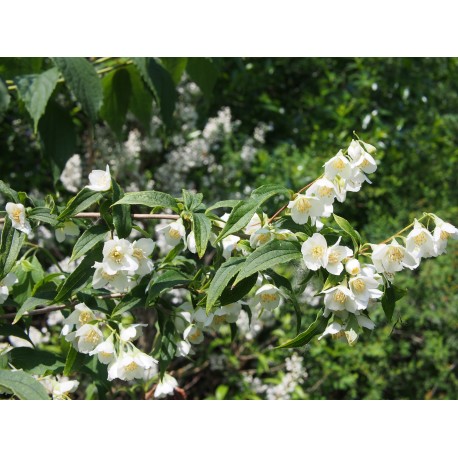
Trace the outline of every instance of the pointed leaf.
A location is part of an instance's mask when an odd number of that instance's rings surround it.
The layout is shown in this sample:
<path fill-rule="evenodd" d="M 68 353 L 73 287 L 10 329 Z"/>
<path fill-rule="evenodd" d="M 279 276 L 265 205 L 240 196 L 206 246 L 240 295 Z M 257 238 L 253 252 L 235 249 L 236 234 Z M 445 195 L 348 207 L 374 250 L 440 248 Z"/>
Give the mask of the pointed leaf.
<path fill-rule="evenodd" d="M 113 223 L 117 233 L 118 237 L 123 238 L 127 238 L 130 234 L 132 230 L 132 222 L 130 210 L 130 205 L 127 204 L 123 205 L 115 205 L 112 210 L 113 218 Z M 113 197 L 113 201 L 115 202 L 121 199 L 124 195 L 124 193 L 116 181 L 112 180 Z"/>
<path fill-rule="evenodd" d="M 213 62 L 209 58 L 194 57 L 188 58 L 186 70 L 190 77 L 199 87 L 202 91 L 205 97 L 210 98 L 218 76 L 218 71 Z"/>
<path fill-rule="evenodd" d="M 345 219 L 335 214 L 333 216 L 335 221 L 342 230 L 349 235 L 352 241 L 354 246 L 355 252 L 358 250 L 361 243 L 361 238 L 358 232 L 354 230 L 349 222 Z"/>
<path fill-rule="evenodd" d="M 92 205 L 100 200 L 103 194 L 100 192 L 96 192 L 91 190 L 87 188 L 83 188 L 79 193 L 68 202 L 65 208 L 58 217 L 59 220 L 63 220 L 79 213 L 88 208 Z"/>
<path fill-rule="evenodd" d="M 30 375 L 22 371 L 0 370 L 0 386 L 4 387 L 11 391 L 19 398 L 23 400 L 48 400 L 49 398 L 45 389 L 44 386 Z"/>
<path fill-rule="evenodd" d="M 26 234 L 13 228 L 10 218 L 6 217 L 4 223 L 0 243 L 0 279 L 4 278 L 11 270 L 15 264 L 23 244 L 25 243 Z"/>
<path fill-rule="evenodd" d="M 71 261 L 73 261 L 84 255 L 91 250 L 97 245 L 105 240 L 109 231 L 107 227 L 103 224 L 93 226 L 86 230 L 76 242 L 72 252 Z"/>
<path fill-rule="evenodd" d="M 134 114 L 146 130 L 149 130 L 150 123 L 152 116 L 153 99 L 151 93 L 145 85 L 138 71 L 134 66 L 130 66 L 128 69 L 130 76 L 131 86 L 132 90 L 129 107 L 130 111 Z"/>
<path fill-rule="evenodd" d="M 383 310 L 388 321 L 391 321 L 392 319 L 395 307 L 395 303 L 405 296 L 408 291 L 395 285 L 388 285 L 381 300 Z"/>
<path fill-rule="evenodd" d="M 179 285 L 187 285 L 191 280 L 186 276 L 180 272 L 175 270 L 168 270 L 158 275 L 152 279 L 148 290 L 147 305 L 151 304 L 163 291 L 173 288 Z"/>
<path fill-rule="evenodd" d="M 170 74 L 175 84 L 179 83 L 186 67 L 187 61 L 188 59 L 185 57 L 161 57 L 160 59 L 161 63 L 164 67 Z"/>
<path fill-rule="evenodd" d="M 10 101 L 11 98 L 9 94 L 8 89 L 6 85 L 0 77 L 0 121 L 2 118 L 3 112 L 4 114 L 8 108 Z"/>
<path fill-rule="evenodd" d="M 201 213 L 192 213 L 192 227 L 194 232 L 196 243 L 197 252 L 200 259 L 204 255 L 206 250 L 207 246 L 211 233 L 212 225 L 210 220 L 205 214 Z"/>
<path fill-rule="evenodd" d="M 177 209 L 177 205 L 176 201 L 173 197 L 168 194 L 156 191 L 143 191 L 141 192 L 129 192 L 125 194 L 122 198 L 113 204 L 114 205 L 129 204 L 134 205 L 143 205 L 154 208 L 159 207 Z"/>

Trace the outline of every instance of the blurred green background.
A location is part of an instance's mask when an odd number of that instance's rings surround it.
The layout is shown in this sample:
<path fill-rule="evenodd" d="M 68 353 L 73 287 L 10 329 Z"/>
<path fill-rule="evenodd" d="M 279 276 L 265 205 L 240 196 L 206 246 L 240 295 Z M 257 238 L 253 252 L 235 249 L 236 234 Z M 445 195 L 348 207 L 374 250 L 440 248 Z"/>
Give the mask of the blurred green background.
<path fill-rule="evenodd" d="M 189 58 L 186 69 L 179 69 L 179 59 L 162 59 L 157 61 L 176 78 L 176 102 L 171 120 L 164 122 L 164 106 L 153 102 L 150 94 L 132 91 L 139 76 L 133 73 L 128 60 L 90 60 L 98 69 L 113 67 L 113 71 L 101 72 L 106 101 L 114 72 L 128 69 L 132 96 L 138 95 L 120 119 L 103 110 L 97 122 L 90 123 L 66 87 L 57 87 L 52 96 L 54 115 L 48 108 L 36 134 L 22 102 L 10 103 L 0 124 L 0 177 L 15 189 L 40 196 L 49 192 L 65 199 L 86 183 L 87 172 L 110 163 L 121 185 L 128 191 L 151 189 L 177 194 L 182 187 L 203 191 L 206 203 L 248 195 L 252 189 L 267 183 L 279 183 L 297 190 L 319 175 L 324 162 L 351 142 L 353 130 L 365 141 L 377 147 L 378 170 L 360 192 L 348 195 L 345 203 L 336 205 L 336 213 L 344 216 L 371 242 L 380 242 L 428 211 L 457 226 L 458 220 L 458 58 L 240 58 L 200 59 L 201 68 Z M 190 371 L 183 362 L 174 369 L 189 398 L 247 399 L 251 398 L 334 399 L 456 399 L 458 394 L 458 245 L 451 240 L 447 255 L 423 261 L 418 270 L 399 273 L 398 284 L 408 288 L 408 295 L 397 304 L 394 323 L 387 323 L 382 312 L 374 314 L 377 326 L 371 335 L 362 336 L 355 348 L 334 340 L 315 340 L 302 350 L 272 350 L 278 336 L 294 336 L 293 311 L 283 307 L 251 333 L 241 332 L 233 343 L 226 331 L 198 350 Z M 0 59 L 0 77 L 11 87 L 21 75 L 41 73 L 52 66 L 50 59 Z M 54 126 L 53 135 L 62 136 L 62 145 L 51 152 L 46 122 Z M 317 312 L 311 305 L 302 307 L 307 321 Z"/>

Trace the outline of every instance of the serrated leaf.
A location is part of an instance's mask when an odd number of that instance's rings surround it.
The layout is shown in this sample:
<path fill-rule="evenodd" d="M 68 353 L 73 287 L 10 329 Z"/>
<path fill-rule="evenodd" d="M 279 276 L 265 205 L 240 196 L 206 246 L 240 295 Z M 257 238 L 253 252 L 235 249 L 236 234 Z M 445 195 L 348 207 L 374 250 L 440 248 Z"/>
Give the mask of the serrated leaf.
<path fill-rule="evenodd" d="M 218 76 L 218 70 L 212 61 L 209 58 L 193 57 L 188 59 L 186 69 L 186 71 L 190 77 L 199 87 L 202 91 L 205 97 L 210 98 Z"/>
<path fill-rule="evenodd" d="M 117 233 L 118 237 L 123 238 L 127 238 L 130 234 L 132 230 L 132 222 L 130 210 L 130 205 L 126 204 L 124 205 L 118 205 L 114 206 L 112 210 L 113 216 L 113 223 Z M 121 199 L 124 195 L 124 193 L 116 181 L 112 180 L 113 197 L 113 201 L 115 202 Z"/>
<path fill-rule="evenodd" d="M 234 285 L 241 281 L 241 280 L 258 272 L 271 268 L 276 265 L 298 259 L 302 257 L 300 245 L 298 242 L 273 240 L 258 248 L 248 256 L 234 283 Z"/>
<path fill-rule="evenodd" d="M 101 262 L 103 257 L 102 252 L 102 244 L 100 243 L 94 247 L 82 261 L 78 267 L 68 276 L 60 288 L 53 302 L 56 303 L 69 299 L 73 293 L 75 293 L 81 289 L 93 275 L 93 266 L 95 262 Z"/>
<path fill-rule="evenodd" d="M 55 295 L 55 292 L 50 291 L 46 292 L 39 293 L 34 297 L 29 297 L 22 305 L 16 314 L 15 319 L 14 317 L 13 325 L 18 322 L 25 313 L 35 309 L 36 308 L 41 305 L 49 305 L 52 301 Z"/>
<path fill-rule="evenodd" d="M 225 262 L 224 262 L 216 272 L 214 277 L 211 282 L 207 293 L 206 308 L 207 313 L 209 313 L 214 305 L 221 295 L 231 280 L 240 270 L 244 264 L 245 260 L 244 258 L 231 258 Z"/>
<path fill-rule="evenodd" d="M 160 108 L 162 119 L 167 126 L 171 126 L 173 120 L 173 116 L 177 95 L 172 77 L 169 72 L 152 58 L 143 58 L 135 58 L 134 62 L 139 71 L 140 74 L 152 92 Z"/>
<path fill-rule="evenodd" d="M 24 103 L 26 108 L 34 122 L 34 131 L 37 132 L 38 123 L 45 111 L 48 101 L 56 86 L 59 76 L 59 72 L 57 68 L 51 68 L 43 73 L 36 75 L 27 75 L 18 77 L 14 79 L 18 92 L 19 96 Z"/>
<path fill-rule="evenodd" d="M 50 213 L 50 209 L 46 207 L 36 207 L 31 210 L 27 215 L 30 219 L 42 222 L 49 224 L 53 226 L 56 226 L 59 222 L 56 215 Z"/>
<path fill-rule="evenodd" d="M 102 80 L 103 92 L 103 104 L 100 112 L 101 116 L 109 125 L 116 134 L 120 139 L 122 135 L 122 128 L 125 122 L 126 117 L 130 102 L 131 92 L 132 90 L 129 72 L 125 69 L 122 68 L 116 71 L 108 73 Z"/>
<path fill-rule="evenodd" d="M 0 194 L 4 195 L 7 201 L 10 201 L 14 203 L 19 203 L 19 197 L 18 193 L 8 186 L 4 181 L 0 180 Z"/>
<path fill-rule="evenodd" d="M 161 57 L 160 59 L 161 63 L 166 70 L 170 73 L 175 84 L 179 83 L 186 67 L 188 58 L 184 57 Z"/>
<path fill-rule="evenodd" d="M 52 100 L 50 100 L 46 107 L 45 113 L 41 118 L 39 122 L 38 129 L 44 148 L 44 152 L 51 165 L 54 182 L 57 182 L 68 159 L 77 152 L 77 138 L 74 125 L 71 117 L 68 111 Z"/>
<path fill-rule="evenodd" d="M 334 214 L 333 216 L 335 221 L 342 230 L 349 235 L 353 243 L 355 252 L 358 250 L 361 243 L 361 238 L 358 232 L 355 231 L 350 224 L 346 219 L 338 216 L 339 215 Z"/>
<path fill-rule="evenodd" d="M 232 289 L 232 285 L 228 285 L 222 293 L 219 299 L 222 306 L 234 303 L 242 299 L 249 293 L 256 283 L 258 275 L 256 274 L 243 280 L 234 287 Z"/>
<path fill-rule="evenodd" d="M 42 384 L 37 381 L 30 375 L 20 370 L 18 371 L 0 370 L 0 386 L 7 388 L 11 391 L 19 398 L 23 400 L 49 400 L 48 394 Z"/>
<path fill-rule="evenodd" d="M 205 214 L 201 213 L 192 213 L 192 229 L 194 232 L 196 244 L 197 252 L 200 259 L 205 253 L 209 239 L 211 234 L 212 224 L 209 218 Z"/>
<path fill-rule="evenodd" d="M 144 205 L 153 208 L 157 207 L 166 208 L 177 209 L 177 204 L 175 199 L 171 195 L 164 193 L 156 191 L 143 191 L 139 192 L 129 192 L 125 194 L 122 198 L 113 204 L 114 205 L 128 204 L 135 205 Z"/>
<path fill-rule="evenodd" d="M 395 307 L 395 303 L 405 296 L 408 291 L 395 285 L 389 285 L 385 290 L 384 294 L 381 299 L 382 307 L 384 311 L 385 315 L 390 322 L 392 319 Z"/>
<path fill-rule="evenodd" d="M 63 220 L 79 213 L 88 208 L 100 200 L 103 194 L 100 192 L 96 192 L 91 190 L 87 188 L 83 188 L 80 192 L 69 201 L 63 211 L 59 214 L 58 219 Z"/>
<path fill-rule="evenodd" d="M 323 316 L 323 311 L 320 311 L 317 316 L 316 320 L 311 324 L 307 330 L 302 333 L 298 335 L 293 339 L 276 348 L 278 349 L 285 348 L 295 348 L 303 346 L 307 344 L 311 339 L 317 335 L 322 334 L 326 328 L 327 324 L 329 320 L 330 316 L 326 317 Z"/>
<path fill-rule="evenodd" d="M 1 78 L 0 79 L 0 120 L 2 119 L 1 117 L 3 114 L 8 108 L 10 101 L 11 98 L 9 94 L 7 86 L 5 84 Z"/>
<path fill-rule="evenodd" d="M 103 102 L 103 93 L 101 81 L 95 69 L 85 58 L 79 57 L 57 57 L 52 59 L 61 72 L 67 85 L 70 89 L 76 98 L 81 104 L 83 109 L 93 123 L 97 121 L 98 114 Z"/>
<path fill-rule="evenodd" d="M 238 200 L 225 200 L 216 203 L 212 205 L 206 209 L 206 213 L 208 213 L 216 209 L 221 208 L 232 208 L 234 207 L 242 201 Z"/>
<path fill-rule="evenodd" d="M 254 191 L 253 192 L 250 199 L 246 201 L 242 201 L 234 207 L 229 217 L 227 222 L 217 238 L 216 242 L 220 241 L 225 237 L 238 231 L 246 227 L 255 213 L 262 204 L 270 198 L 277 194 L 289 194 L 289 190 L 283 186 L 273 185 L 264 185 Z"/>
<path fill-rule="evenodd" d="M 129 107 L 130 111 L 134 114 L 146 130 L 149 130 L 152 116 L 153 99 L 151 94 L 142 79 L 137 70 L 134 66 L 130 66 L 128 69 L 130 75 L 131 87 L 132 90 Z"/>
<path fill-rule="evenodd" d="M 202 202 L 203 198 L 203 194 L 199 193 L 193 193 L 183 189 L 182 192 L 183 199 L 183 203 L 185 210 L 191 211 L 191 212 L 195 210 L 199 207 Z"/>
<path fill-rule="evenodd" d="M 0 279 L 4 278 L 11 270 L 16 262 L 21 249 L 25 241 L 26 234 L 13 228 L 10 218 L 5 218 L 0 243 Z"/>
<path fill-rule="evenodd" d="M 64 376 L 68 376 L 72 371 L 75 362 L 78 355 L 78 353 L 74 347 L 70 345 L 67 355 L 64 368 L 63 373 Z"/>
<path fill-rule="evenodd" d="M 120 315 L 134 308 L 142 306 L 143 307 L 148 304 L 147 300 L 146 289 L 147 283 L 146 279 L 138 285 L 133 288 L 129 293 L 124 296 L 121 300 L 115 307 L 112 313 L 112 317 Z"/>
<path fill-rule="evenodd" d="M 148 305 L 152 303 L 160 294 L 166 290 L 173 288 L 179 285 L 184 285 L 188 284 L 191 280 L 186 276 L 180 272 L 175 270 L 167 270 L 157 276 L 151 280 L 150 285 L 148 290 L 147 303 Z"/>
<path fill-rule="evenodd" d="M 73 261 L 86 254 L 87 252 L 92 250 L 95 246 L 104 241 L 108 232 L 108 228 L 104 225 L 96 225 L 87 229 L 76 242 L 72 252 L 71 261 Z"/>

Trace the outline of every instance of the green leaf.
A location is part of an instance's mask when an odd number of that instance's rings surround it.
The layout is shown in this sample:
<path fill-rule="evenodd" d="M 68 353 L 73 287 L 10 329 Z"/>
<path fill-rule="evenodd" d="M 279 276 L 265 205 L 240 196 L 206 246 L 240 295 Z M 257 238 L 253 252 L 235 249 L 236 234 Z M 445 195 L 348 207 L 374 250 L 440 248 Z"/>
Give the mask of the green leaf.
<path fill-rule="evenodd" d="M 146 291 L 147 283 L 146 279 L 138 285 L 133 288 L 129 293 L 124 296 L 121 300 L 115 307 L 112 313 L 112 317 L 120 315 L 134 308 L 142 306 L 143 308 L 147 303 L 148 305 Z"/>
<path fill-rule="evenodd" d="M 153 101 L 151 93 L 146 86 L 138 72 L 138 71 L 134 66 L 130 66 L 128 69 L 130 75 L 131 87 L 132 91 L 129 106 L 130 110 L 137 118 L 146 130 L 149 130 L 152 116 L 152 111 Z"/>
<path fill-rule="evenodd" d="M 171 208 L 172 209 L 177 210 L 177 203 L 175 199 L 168 194 L 156 191 L 144 191 L 140 192 L 129 192 L 125 194 L 122 198 L 113 204 L 114 205 L 129 204 L 134 205 L 143 205 L 154 208 L 155 207 Z"/>
<path fill-rule="evenodd" d="M 179 285 L 187 285 L 191 280 L 181 272 L 174 270 L 167 270 L 151 280 L 149 288 L 147 299 L 147 305 L 151 304 L 160 294 L 166 290 L 173 288 Z"/>
<path fill-rule="evenodd" d="M 59 222 L 56 215 L 50 213 L 50 209 L 46 207 L 35 207 L 29 212 L 27 216 L 32 220 L 34 220 L 52 225 L 52 226 L 56 226 Z"/>
<path fill-rule="evenodd" d="M 249 293 L 256 283 L 258 275 L 255 274 L 243 280 L 234 287 L 230 285 L 223 291 L 219 299 L 222 306 L 230 304 L 240 300 L 244 297 Z"/>
<path fill-rule="evenodd" d="M 50 400 L 45 389 L 41 383 L 36 380 L 30 375 L 22 371 L 0 370 L 0 386 L 4 387 L 13 392 L 15 396 L 23 400 Z"/>
<path fill-rule="evenodd" d="M 0 120 L 1 122 L 1 117 L 3 114 L 8 108 L 10 101 L 11 98 L 9 94 L 7 86 L 5 84 L 1 78 L 0 79 Z"/>
<path fill-rule="evenodd" d="M 177 95 L 172 77 L 168 71 L 166 70 L 152 58 L 145 58 L 135 58 L 134 62 L 139 71 L 140 74 L 153 94 L 160 108 L 162 119 L 167 126 L 171 126 L 173 120 L 173 116 Z"/>
<path fill-rule="evenodd" d="M 78 353 L 74 347 L 70 345 L 67 355 L 65 365 L 63 372 L 63 376 L 68 376 L 72 371 L 72 369 L 75 363 Z"/>
<path fill-rule="evenodd" d="M 214 305 L 225 289 L 231 280 L 240 270 L 244 264 L 245 260 L 244 258 L 231 258 L 223 263 L 216 272 L 214 277 L 212 280 L 207 293 L 206 308 L 207 313 L 209 313 Z"/>
<path fill-rule="evenodd" d="M 242 201 L 234 207 L 229 217 L 227 222 L 217 238 L 216 243 L 225 237 L 238 231 L 246 227 L 260 206 L 271 197 L 277 194 L 289 194 L 289 190 L 283 186 L 273 185 L 264 185 L 254 191 L 253 192 L 250 199 L 246 201 Z"/>
<path fill-rule="evenodd" d="M 162 65 L 170 74 L 175 84 L 179 83 L 186 67 L 188 59 L 185 57 L 161 57 L 160 60 Z"/>
<path fill-rule="evenodd" d="M 29 342 L 33 345 L 33 343 L 30 338 L 21 327 L 13 325 L 7 324 L 0 324 L 0 335 L 5 337 L 12 336 L 18 337 L 25 340 Z"/>
<path fill-rule="evenodd" d="M 326 328 L 327 324 L 329 320 L 330 316 L 326 317 L 323 316 L 323 311 L 320 311 L 317 316 L 316 320 L 311 324 L 307 330 L 302 333 L 298 335 L 293 339 L 277 347 L 278 349 L 283 348 L 295 348 L 303 346 L 307 344 L 311 339 L 317 335 L 322 334 Z"/>
<path fill-rule="evenodd" d="M 11 188 L 4 182 L 0 179 L 0 194 L 4 195 L 6 198 L 6 200 L 15 203 L 19 203 L 19 197 L 18 193 Z"/>
<path fill-rule="evenodd" d="M 202 91 L 205 97 L 210 98 L 218 76 L 218 70 L 210 59 L 197 57 L 188 58 L 186 70 L 191 79 L 197 84 Z"/>
<path fill-rule="evenodd" d="M 104 102 L 100 113 L 102 118 L 107 121 L 112 130 L 117 134 L 118 138 L 121 138 L 122 134 L 122 128 L 124 124 L 129 106 L 131 93 L 132 90 L 129 72 L 125 69 L 122 68 L 116 71 L 108 73 L 102 80 Z"/>
<path fill-rule="evenodd" d="M 286 278 L 281 275 L 280 275 L 271 269 L 266 269 L 266 274 L 272 279 L 274 283 L 278 288 L 282 287 L 288 291 L 293 293 L 293 288 L 290 281 Z"/>
<path fill-rule="evenodd" d="M 208 213 L 213 210 L 215 209 L 222 208 L 232 208 L 234 207 L 242 201 L 238 200 L 225 200 L 216 203 L 207 208 L 206 213 Z"/>
<path fill-rule="evenodd" d="M 44 153 L 50 162 L 54 181 L 56 183 L 67 161 L 77 150 L 77 138 L 73 122 L 70 114 L 52 99 L 47 105 L 45 113 L 39 122 L 38 129 L 44 148 Z"/>
<path fill-rule="evenodd" d="M 24 347 L 19 347 L 13 349 L 10 353 L 12 366 L 22 369 L 33 375 L 43 376 L 50 373 L 61 372 L 64 367 L 65 363 L 63 359 L 50 352 Z"/>
<path fill-rule="evenodd" d="M 201 213 L 192 213 L 192 229 L 194 232 L 196 244 L 197 252 L 199 258 L 202 258 L 205 253 L 207 246 L 211 233 L 212 225 L 211 221 L 205 214 Z"/>
<path fill-rule="evenodd" d="M 355 252 L 358 251 L 359 247 L 361 243 L 361 238 L 358 232 L 353 229 L 349 222 L 345 219 L 334 214 L 334 219 L 338 225 L 343 231 L 349 235 L 353 243 Z"/>
<path fill-rule="evenodd" d="M 114 206 L 112 211 L 113 215 L 113 223 L 117 233 L 118 237 L 125 238 L 129 236 L 132 230 L 132 222 L 130 210 L 130 205 L 124 204 L 126 205 L 118 205 Z M 112 180 L 113 197 L 113 201 L 115 202 L 121 199 L 124 195 L 124 193 L 116 181 Z"/>
<path fill-rule="evenodd" d="M 395 307 L 395 303 L 405 296 L 408 291 L 395 285 L 391 284 L 386 288 L 381 300 L 382 305 L 385 315 L 390 322 L 392 319 Z"/>
<path fill-rule="evenodd" d="M 0 243 L 0 279 L 3 279 L 11 270 L 15 264 L 23 244 L 25 243 L 26 234 L 13 228 L 11 220 L 7 217 L 4 222 Z"/>
<path fill-rule="evenodd" d="M 55 303 L 64 301 L 70 298 L 75 293 L 81 289 L 93 275 L 93 266 L 95 262 L 101 262 L 103 257 L 102 252 L 102 243 L 100 243 L 94 247 L 82 261 L 78 267 L 68 276 L 60 288 L 53 302 Z"/>
<path fill-rule="evenodd" d="M 79 57 L 60 57 L 52 59 L 61 72 L 67 85 L 81 104 L 83 109 L 93 123 L 97 122 L 98 113 L 102 105 L 103 99 L 103 93 L 101 81 L 95 69 L 85 58 Z"/>
<path fill-rule="evenodd" d="M 14 319 L 13 324 L 17 323 L 20 319 L 25 313 L 35 309 L 36 308 L 41 305 L 49 305 L 52 301 L 55 295 L 55 292 L 49 291 L 47 292 L 43 292 L 39 293 L 34 297 L 29 297 L 22 305 L 16 314 Z"/>
<path fill-rule="evenodd" d="M 203 198 L 203 194 L 199 193 L 193 193 L 183 189 L 182 192 L 183 199 L 183 203 L 185 210 L 191 211 L 191 212 L 195 210 L 199 207 L 202 202 Z"/>
<path fill-rule="evenodd" d="M 91 190 L 87 188 L 83 188 L 80 192 L 69 201 L 63 211 L 59 214 L 58 219 L 63 220 L 70 217 L 75 215 L 81 212 L 100 200 L 103 194 L 100 192 L 96 192 Z"/>
<path fill-rule="evenodd" d="M 84 255 L 89 251 L 90 251 L 97 245 L 101 242 L 104 241 L 109 231 L 105 225 L 95 225 L 86 230 L 76 242 L 72 252 L 71 261 L 73 261 Z"/>
<path fill-rule="evenodd" d="M 229 387 L 226 385 L 219 385 L 216 390 L 215 392 L 215 396 L 217 400 L 224 400 L 229 390 Z"/>
<path fill-rule="evenodd" d="M 59 73 L 58 69 L 54 67 L 38 75 L 28 75 L 15 78 L 15 84 L 16 84 L 19 96 L 24 103 L 26 108 L 34 122 L 34 131 L 37 132 L 38 122 L 45 111 L 48 101 L 56 86 L 59 77 Z"/>
<path fill-rule="evenodd" d="M 285 241 L 273 240 L 258 248 L 248 256 L 234 283 L 234 285 L 241 281 L 241 280 L 258 272 L 264 270 L 269 269 L 276 265 L 298 259 L 302 257 L 300 244 L 292 241 Z"/>
<path fill-rule="evenodd" d="M 42 69 L 44 58 L 42 57 L 2 57 L 0 60 L 0 74 L 6 79 L 12 79 L 19 75 L 40 73 Z"/>

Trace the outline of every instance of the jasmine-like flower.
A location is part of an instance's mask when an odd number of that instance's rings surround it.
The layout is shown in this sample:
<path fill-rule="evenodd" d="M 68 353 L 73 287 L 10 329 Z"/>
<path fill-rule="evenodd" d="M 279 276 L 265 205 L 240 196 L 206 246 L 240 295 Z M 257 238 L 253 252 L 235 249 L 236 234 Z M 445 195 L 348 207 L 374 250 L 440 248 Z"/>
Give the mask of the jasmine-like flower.
<path fill-rule="evenodd" d="M 91 190 L 101 192 L 108 191 L 111 187 L 111 177 L 109 168 L 108 164 L 105 171 L 101 170 L 93 170 L 89 175 L 89 180 L 90 184 L 85 187 Z"/>
<path fill-rule="evenodd" d="M 103 250 L 103 270 L 109 275 L 114 275 L 121 270 L 122 271 L 135 271 L 138 269 L 139 265 L 138 259 L 134 255 L 133 245 L 127 239 L 120 239 L 116 236 L 111 240 L 105 242 Z"/>
<path fill-rule="evenodd" d="M 168 374 L 164 374 L 163 378 L 157 386 L 154 393 L 154 397 L 157 398 L 162 398 L 167 396 L 173 394 L 174 391 L 178 384 L 177 380 L 175 378 Z"/>
<path fill-rule="evenodd" d="M 280 305 L 281 300 L 281 296 L 280 291 L 275 285 L 269 284 L 265 284 L 258 289 L 255 295 L 255 299 L 259 301 L 260 305 L 267 310 L 272 311 Z"/>
<path fill-rule="evenodd" d="M 401 270 L 405 267 L 412 269 L 418 268 L 419 261 L 412 256 L 409 252 L 394 239 L 390 245 L 383 244 L 375 245 L 371 245 L 373 251 L 372 256 L 372 260 L 378 272 L 392 274 Z"/>
<path fill-rule="evenodd" d="M 304 194 L 298 194 L 294 200 L 289 202 L 288 206 L 291 210 L 291 216 L 294 222 L 298 224 L 306 224 L 310 217 L 313 223 L 314 218 L 322 216 L 324 212 L 324 204 L 321 200 L 316 197 L 303 195 Z"/>
<path fill-rule="evenodd" d="M 29 236 L 32 232 L 32 229 L 25 215 L 25 208 L 22 204 L 18 204 L 10 202 L 8 202 L 5 208 L 14 228 L 25 233 Z"/>
<path fill-rule="evenodd" d="M 305 264 L 308 269 L 316 271 L 321 267 L 326 267 L 328 263 L 328 248 L 326 240 L 322 234 L 316 233 L 313 236 L 306 240 L 302 245 L 301 250 Z"/>
<path fill-rule="evenodd" d="M 147 238 L 143 238 L 133 242 L 132 247 L 133 251 L 132 256 L 136 259 L 138 263 L 138 267 L 135 272 L 137 274 L 141 276 L 145 276 L 153 271 L 154 267 L 153 261 L 149 257 L 154 250 L 155 244 L 153 240 Z"/>

